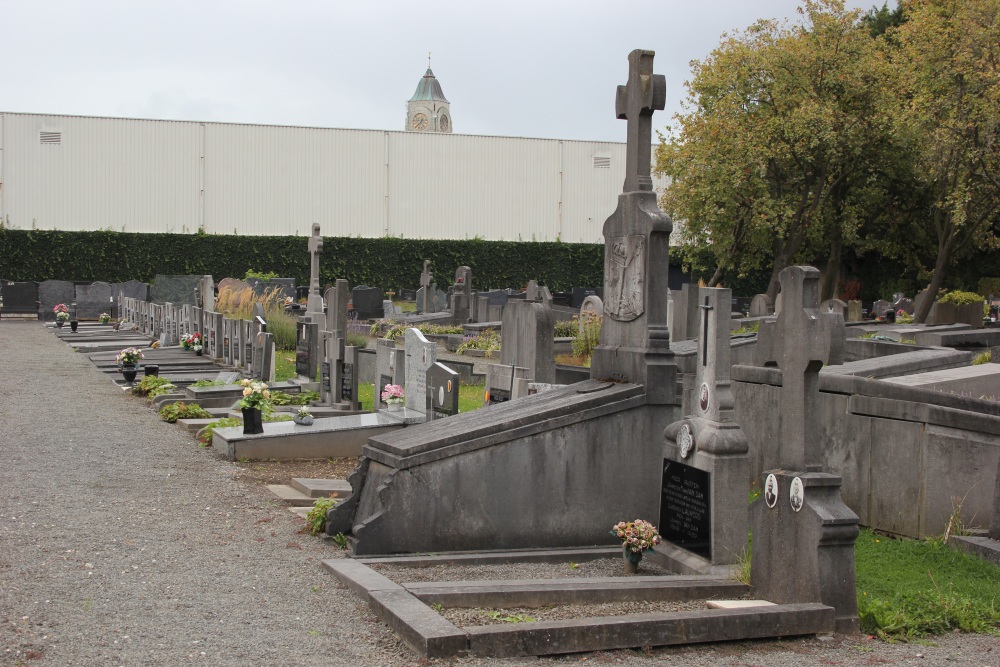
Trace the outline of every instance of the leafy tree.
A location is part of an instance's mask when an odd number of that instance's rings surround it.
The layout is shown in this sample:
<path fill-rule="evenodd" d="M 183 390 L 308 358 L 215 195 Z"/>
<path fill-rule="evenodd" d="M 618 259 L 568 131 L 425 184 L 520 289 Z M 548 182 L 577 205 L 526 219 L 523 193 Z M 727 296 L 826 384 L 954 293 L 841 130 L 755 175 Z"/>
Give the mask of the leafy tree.
<path fill-rule="evenodd" d="M 657 154 L 659 171 L 673 179 L 661 202 L 669 214 L 683 221 L 682 244 L 711 247 L 718 268 L 710 283 L 716 285 L 727 270 L 742 275 L 771 261 L 772 272 L 767 294 L 776 297 L 779 272 L 798 258 L 828 251 L 823 292 L 826 299 L 836 287 L 842 246 L 854 242 L 868 196 L 864 194 L 881 159 L 892 151 L 886 118 L 877 112 L 882 100 L 885 60 L 861 21 L 861 11 L 846 11 L 841 0 L 807 0 L 800 12 L 803 24 L 790 27 L 774 21 L 759 21 L 743 32 L 729 37 L 703 62 L 693 62 L 694 77 L 687 84 L 686 112 L 676 117 L 677 130 L 662 140 Z"/>
<path fill-rule="evenodd" d="M 899 94 L 896 119 L 898 134 L 910 143 L 914 157 L 914 184 L 919 204 L 914 223 L 933 235 L 937 249 L 926 297 L 914 315 L 917 322 L 923 322 L 954 261 L 970 250 L 1000 247 L 1000 47 L 1000 0 L 911 0 L 904 6 L 908 20 L 891 33 L 899 46 L 894 56 Z"/>

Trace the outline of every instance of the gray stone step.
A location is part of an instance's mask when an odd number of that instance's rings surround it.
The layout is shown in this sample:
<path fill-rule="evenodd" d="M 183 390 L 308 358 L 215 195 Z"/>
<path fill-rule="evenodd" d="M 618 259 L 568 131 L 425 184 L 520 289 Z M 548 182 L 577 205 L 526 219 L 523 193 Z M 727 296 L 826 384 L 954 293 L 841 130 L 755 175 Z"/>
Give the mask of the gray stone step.
<path fill-rule="evenodd" d="M 284 502 L 289 505 L 311 507 L 314 503 L 315 499 L 302 493 L 288 485 L 267 485 L 267 489 L 273 493 Z"/>
<path fill-rule="evenodd" d="M 336 493 L 338 498 L 345 498 L 351 494 L 352 490 L 351 486 L 346 480 L 335 479 L 293 478 L 291 481 L 291 487 L 312 498 L 321 498 L 330 497 L 330 493 Z"/>

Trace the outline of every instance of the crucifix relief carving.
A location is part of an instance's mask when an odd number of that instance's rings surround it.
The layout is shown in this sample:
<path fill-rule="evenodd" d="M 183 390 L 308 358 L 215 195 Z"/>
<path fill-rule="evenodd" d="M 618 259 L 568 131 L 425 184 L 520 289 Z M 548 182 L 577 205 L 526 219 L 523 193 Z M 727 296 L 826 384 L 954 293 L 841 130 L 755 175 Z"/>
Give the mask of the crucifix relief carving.
<path fill-rule="evenodd" d="M 652 129 L 651 131 L 653 111 L 665 109 L 666 89 L 665 76 L 653 74 L 654 51 L 636 49 L 629 54 L 629 76 L 627 84 L 617 88 L 616 103 L 616 114 L 618 119 L 628 120 L 627 133 L 626 175 L 623 192 L 652 191 L 652 181 L 650 176 Z"/>
<path fill-rule="evenodd" d="M 784 304 L 776 321 L 762 321 L 757 344 L 758 364 L 779 367 L 782 373 L 780 424 L 779 466 L 787 470 L 817 472 L 821 470 L 821 453 L 815 426 L 818 420 L 818 374 L 823 365 L 842 364 L 845 335 L 843 317 L 838 313 L 822 313 L 819 309 L 819 270 L 809 266 L 793 266 L 785 269 L 778 275 Z"/>

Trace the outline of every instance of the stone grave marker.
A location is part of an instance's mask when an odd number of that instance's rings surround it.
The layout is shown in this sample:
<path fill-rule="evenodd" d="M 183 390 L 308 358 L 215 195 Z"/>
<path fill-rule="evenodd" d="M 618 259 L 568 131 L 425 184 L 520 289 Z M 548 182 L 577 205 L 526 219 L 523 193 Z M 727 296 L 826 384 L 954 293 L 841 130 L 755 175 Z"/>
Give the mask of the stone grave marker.
<path fill-rule="evenodd" d="M 295 357 L 296 375 L 309 381 L 314 381 L 319 370 L 318 350 L 319 340 L 319 325 L 310 321 L 305 317 L 301 317 L 297 323 L 296 332 L 296 353 Z"/>
<path fill-rule="evenodd" d="M 432 366 L 437 362 L 437 344 L 427 340 L 419 330 L 414 328 L 410 328 L 405 331 L 404 336 L 406 391 L 405 404 L 407 408 L 425 414 L 427 410 L 427 375 Z"/>
<path fill-rule="evenodd" d="M 635 50 L 629 54 L 629 74 L 627 84 L 617 88 L 616 116 L 627 121 L 626 176 L 616 211 L 604 223 L 603 234 L 605 240 L 603 300 L 605 314 L 600 343 L 592 356 L 591 377 L 620 379 L 644 386 L 648 404 L 674 403 L 676 368 L 670 348 L 666 298 L 660 298 L 669 288 L 669 238 L 672 227 L 669 217 L 659 210 L 650 174 L 653 111 L 664 108 L 666 93 L 665 77 L 653 73 L 653 51 Z"/>
<path fill-rule="evenodd" d="M 55 315 L 52 309 L 56 305 L 62 303 L 70 307 L 75 298 L 75 287 L 72 282 L 59 280 L 47 280 L 38 284 L 38 308 L 39 318 L 43 321 L 55 321 Z"/>
<path fill-rule="evenodd" d="M 384 292 L 380 289 L 361 285 L 354 288 L 351 293 L 351 298 L 353 309 L 359 319 L 365 320 L 382 318 L 383 314 L 383 302 L 385 298 Z"/>
<path fill-rule="evenodd" d="M 433 280 L 433 274 L 430 270 L 431 260 L 424 260 L 420 280 L 420 285 L 423 292 L 418 291 L 417 306 L 419 313 L 429 313 L 431 308 L 430 289 L 434 283 Z"/>
<path fill-rule="evenodd" d="M 425 414 L 428 420 L 452 416 L 459 413 L 459 402 L 460 374 L 438 361 L 429 368 L 426 378 L 427 394 L 426 410 Z"/>
<path fill-rule="evenodd" d="M 472 270 L 467 266 L 461 266 L 456 269 L 455 275 L 454 290 L 452 297 L 452 313 L 457 323 L 464 323 L 469 322 L 472 315 Z"/>
<path fill-rule="evenodd" d="M 582 334 L 585 322 L 594 318 L 603 316 L 603 303 L 600 297 L 595 295 L 591 295 L 584 298 L 580 306 L 579 321 L 579 333 Z"/>
<path fill-rule="evenodd" d="M 236 337 L 235 328 L 235 321 L 227 317 L 223 316 L 222 329 L 223 334 L 222 355 L 223 363 L 229 367 L 234 364 L 233 357 L 233 343 Z"/>
<path fill-rule="evenodd" d="M 202 280 L 204 276 L 196 275 L 179 275 L 157 274 L 149 291 L 149 300 L 155 303 L 164 303 L 169 302 L 177 304 L 194 304 L 195 294 L 194 290 Z"/>
<path fill-rule="evenodd" d="M 588 296 L 600 296 L 599 292 L 601 291 L 599 287 L 574 287 L 571 291 L 571 298 L 570 307 L 575 308 L 579 308 L 582 306 L 584 299 Z"/>
<path fill-rule="evenodd" d="M 348 403 L 352 410 L 359 409 L 358 392 L 359 377 L 358 366 L 358 348 L 355 346 L 344 346 L 344 358 L 341 366 L 339 396 L 339 401 Z"/>
<path fill-rule="evenodd" d="M 791 266 L 778 275 L 786 302 L 776 322 L 763 320 L 758 338 L 759 359 L 769 364 L 776 362 L 782 374 L 779 461 L 779 469 L 765 472 L 761 481 L 765 494 L 750 507 L 753 540 L 751 586 L 756 597 L 780 604 L 817 602 L 834 607 L 836 632 L 851 633 L 859 631 L 854 566 L 854 545 L 858 532 L 858 517 L 840 500 L 841 477 L 820 472 L 818 392 L 818 375 L 823 364 L 840 364 L 843 354 L 845 329 L 841 316 L 818 311 L 819 270 L 806 266 Z"/>
<path fill-rule="evenodd" d="M 553 342 L 555 319 L 552 309 L 539 302 L 525 301 L 510 301 L 504 311 L 502 325 L 501 352 L 500 361 L 502 365 L 515 365 L 528 368 L 529 378 L 537 382 L 555 383 L 555 363 L 553 353 Z"/>
<path fill-rule="evenodd" d="M 37 318 L 39 311 L 39 305 L 38 284 L 34 282 L 22 282 L 2 281 L 0 285 L 0 301 L 3 305 L 0 309 L 0 317 L 7 315 L 30 315 Z"/>
<path fill-rule="evenodd" d="M 893 300 L 893 308 L 897 313 L 901 310 L 909 315 L 913 315 L 914 311 L 914 300 L 901 294 L 898 295 L 894 295 L 898 297 Z"/>
<path fill-rule="evenodd" d="M 335 337 L 346 338 L 347 328 L 347 308 L 349 296 L 348 281 L 344 279 L 337 279 L 334 286 L 328 289 L 326 293 L 327 315 L 326 327 Z"/>
<path fill-rule="evenodd" d="M 658 526 L 666 544 L 662 552 L 675 557 L 670 547 L 684 549 L 703 559 L 702 573 L 709 574 L 711 566 L 736 564 L 744 552 L 748 523 L 748 514 L 743 482 L 749 475 L 749 442 L 741 428 L 733 422 L 734 401 L 730 383 L 731 354 L 730 350 L 731 290 L 719 288 L 700 288 L 698 294 L 702 319 L 698 335 L 696 374 L 691 408 L 684 419 L 668 426 L 664 432 L 665 443 L 659 522 Z"/>
<path fill-rule="evenodd" d="M 849 300 L 847 306 L 847 313 L 845 319 L 848 322 L 859 322 L 863 320 L 862 305 L 861 300 Z"/>
<path fill-rule="evenodd" d="M 511 365 L 489 364 L 487 370 L 484 397 L 484 407 L 509 401 L 527 394 L 527 386 L 529 379 L 529 368 Z M 520 393 L 523 387 L 525 393 Z"/>
<path fill-rule="evenodd" d="M 756 294 L 751 301 L 749 311 L 749 317 L 766 317 L 774 314 L 774 307 L 770 297 L 766 294 Z"/>
<path fill-rule="evenodd" d="M 880 299 L 873 303 L 872 316 L 873 319 L 880 318 L 886 318 L 887 312 L 891 311 L 894 313 L 893 305 L 888 301 Z"/>
<path fill-rule="evenodd" d="M 395 306 L 391 300 L 386 299 L 382 301 L 383 312 L 382 319 L 394 320 L 402 315 L 402 311 L 401 307 Z"/>
<path fill-rule="evenodd" d="M 244 300 L 253 297 L 253 291 L 249 284 L 240 279 L 230 278 L 224 278 L 218 285 L 218 291 L 220 298 L 224 293 L 228 293 L 229 297 L 232 301 L 234 306 L 239 306 Z"/>
<path fill-rule="evenodd" d="M 75 289 L 75 300 L 77 304 L 77 319 L 96 320 L 102 312 L 108 312 L 112 296 L 112 286 L 105 282 L 95 282 L 90 285 L 77 285 Z"/>
<path fill-rule="evenodd" d="M 829 299 L 822 302 L 819 307 L 820 311 L 824 313 L 830 313 L 839 314 L 846 322 L 847 308 L 847 304 L 841 300 L 837 299 Z"/>
<path fill-rule="evenodd" d="M 323 316 L 324 310 L 324 304 L 320 286 L 320 255 L 323 249 L 323 240 L 320 234 L 320 225 L 315 223 L 312 226 L 312 233 L 308 242 L 308 248 L 310 256 L 310 279 L 306 313 L 307 317 L 314 316 L 318 318 Z"/>
<path fill-rule="evenodd" d="M 113 290 L 113 295 L 121 294 L 123 297 L 135 299 L 141 301 L 149 301 L 150 285 L 136 280 L 130 280 L 125 282 L 112 284 Z M 171 301 L 174 303 L 185 303 L 183 302 L 177 302 Z"/>

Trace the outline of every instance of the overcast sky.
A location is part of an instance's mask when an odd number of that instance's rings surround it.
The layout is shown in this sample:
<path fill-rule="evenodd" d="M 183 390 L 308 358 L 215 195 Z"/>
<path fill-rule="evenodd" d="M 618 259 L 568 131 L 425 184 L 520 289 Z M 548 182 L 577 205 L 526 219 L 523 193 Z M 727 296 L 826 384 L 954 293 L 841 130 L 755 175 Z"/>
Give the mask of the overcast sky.
<path fill-rule="evenodd" d="M 625 122 L 614 119 L 614 87 L 627 79 L 627 53 L 636 47 L 656 51 L 654 71 L 667 77 L 667 109 L 654 118 L 654 127 L 662 128 L 679 108 L 692 59 L 702 59 L 719 43 L 722 33 L 744 28 L 760 17 L 797 19 L 798 0 L 507 0 L 502 2 L 365 0 L 292 1 L 0 0 L 4 54 L 0 62 L 0 111 L 394 130 L 403 130 L 406 106 L 427 66 L 427 51 L 432 53 L 431 66 L 451 104 L 454 130 L 461 133 L 590 140 L 625 141 Z M 848 7 L 870 8 L 874 1 L 848 0 Z"/>

